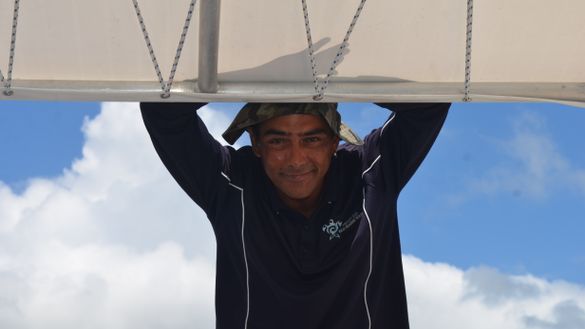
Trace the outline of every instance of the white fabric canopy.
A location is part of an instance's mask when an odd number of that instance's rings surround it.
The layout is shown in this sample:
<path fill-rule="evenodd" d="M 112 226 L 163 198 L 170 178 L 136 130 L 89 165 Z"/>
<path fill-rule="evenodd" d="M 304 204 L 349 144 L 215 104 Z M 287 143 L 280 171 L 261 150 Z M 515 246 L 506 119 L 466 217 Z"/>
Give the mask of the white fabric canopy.
<path fill-rule="evenodd" d="M 20 2 L 12 78 L 12 96 L 0 95 L 0 99 L 121 100 L 160 100 L 161 89 L 131 0 L 37 0 Z M 393 1 L 383 0 L 367 0 L 349 42 L 348 49 L 325 92 L 325 101 L 461 101 L 464 97 L 467 1 L 440 0 Z M 473 11 L 470 94 L 472 101 L 528 101 L 585 102 L 585 0 L 475 0 Z M 315 92 L 309 59 L 301 1 L 250 0 L 246 1 L 224 0 L 220 3 L 219 36 L 217 54 L 217 92 L 205 93 L 199 88 L 200 66 L 207 67 L 208 59 L 200 61 L 202 49 L 213 55 L 214 47 L 204 44 L 209 31 L 215 31 L 212 18 L 203 22 L 212 25 L 208 30 L 200 30 L 201 2 L 197 4 L 175 77 L 170 101 L 311 101 Z M 328 71 L 360 0 L 307 0 L 318 73 L 324 74 Z M 168 79 L 190 0 L 138 0 L 164 79 Z M 7 77 L 14 0 L 0 0 L 0 71 Z"/>

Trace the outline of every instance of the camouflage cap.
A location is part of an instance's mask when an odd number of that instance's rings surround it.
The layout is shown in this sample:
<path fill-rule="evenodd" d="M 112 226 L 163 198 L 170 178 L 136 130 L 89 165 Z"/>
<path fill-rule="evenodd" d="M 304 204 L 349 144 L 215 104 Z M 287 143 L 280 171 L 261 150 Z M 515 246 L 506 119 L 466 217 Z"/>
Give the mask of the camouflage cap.
<path fill-rule="evenodd" d="M 346 125 L 341 121 L 341 117 L 337 110 L 337 103 L 247 103 L 239 112 L 231 124 L 222 135 L 225 140 L 230 144 L 235 143 L 245 130 L 260 123 L 273 118 L 285 115 L 296 114 L 309 114 L 322 116 L 336 135 L 349 144 L 359 145 L 363 144 L 361 138 L 356 134 Z"/>

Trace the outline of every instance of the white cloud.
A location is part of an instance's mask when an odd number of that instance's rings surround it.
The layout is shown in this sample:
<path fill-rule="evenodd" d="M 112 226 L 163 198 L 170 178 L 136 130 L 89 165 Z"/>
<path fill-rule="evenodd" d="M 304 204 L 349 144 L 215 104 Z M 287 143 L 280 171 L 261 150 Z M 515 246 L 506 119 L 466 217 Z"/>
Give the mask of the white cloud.
<path fill-rule="evenodd" d="M 213 281 L 213 268 L 207 259 L 187 259 L 182 253 L 182 248 L 175 243 L 165 243 L 150 251 L 141 253 L 134 252 L 125 247 L 87 244 L 75 247 L 58 241 L 40 243 L 36 251 L 18 259 L 14 267 L 2 270 L 0 278 L 0 290 L 4 299 L 0 316 L 0 325 L 4 328 L 186 328 L 195 323 L 201 323 L 210 328 L 213 322 L 213 309 L 209 302 L 214 294 L 209 284 Z M 8 320 L 12 325 L 1 325 Z"/>
<path fill-rule="evenodd" d="M 160 162 L 145 130 L 136 104 L 105 103 L 96 119 L 85 121 L 83 129 L 86 139 L 82 154 L 62 176 L 53 180 L 33 179 L 23 193 L 18 195 L 4 185 L 0 185 L 0 328 L 186 328 L 198 323 L 205 327 L 212 327 L 214 322 L 213 300 L 215 247 L 210 227 L 202 211 L 193 204 L 173 181 Z M 214 116 L 212 110 L 205 110 L 207 117 L 215 117 L 210 130 L 217 135 L 217 127 L 226 126 L 225 118 Z"/>
<path fill-rule="evenodd" d="M 523 329 L 531 328 L 570 329 L 585 328 L 585 287 L 560 281 L 548 281 L 528 275 L 520 276 L 507 275 L 486 267 L 472 268 L 465 271 L 445 264 L 436 264 L 426 263 L 412 256 L 405 256 L 404 260 L 411 324 L 412 328 L 472 328 L 476 329 L 487 328 Z"/>
<path fill-rule="evenodd" d="M 98 117 L 86 121 L 83 128 L 86 138 L 83 154 L 61 177 L 51 180 L 34 178 L 22 194 L 16 194 L 0 183 L 0 328 L 22 329 L 113 328 L 213 328 L 214 250 L 213 234 L 203 214 L 179 188 L 161 164 L 143 126 L 136 104 L 105 103 Z M 476 268 L 465 271 L 446 264 L 430 264 L 411 256 L 405 256 L 405 264 L 412 328 L 430 328 L 570 328 L 584 327 L 585 287 L 559 282 L 551 282 L 528 276 L 509 276 L 488 268 Z M 216 137 L 228 123 L 228 118 L 210 108 L 200 113 Z"/>
<path fill-rule="evenodd" d="M 493 142 L 498 146 L 500 151 L 503 155 L 498 162 L 482 176 L 469 181 L 469 191 L 464 192 L 467 197 L 474 194 L 485 194 L 492 195 L 504 192 L 533 199 L 541 199 L 546 198 L 554 192 L 568 188 L 572 190 L 580 190 L 585 192 L 585 168 L 576 168 L 559 150 L 553 138 L 548 131 L 544 118 L 536 114 L 524 112 L 516 120 L 513 124 L 513 136 L 506 140 L 501 140 Z M 453 196 L 454 199 L 460 199 L 462 196 Z"/>
<path fill-rule="evenodd" d="M 585 196 L 585 169 L 581 170 L 577 170 L 575 173 L 574 178 L 574 182 L 579 189 L 580 189 L 581 193 Z"/>

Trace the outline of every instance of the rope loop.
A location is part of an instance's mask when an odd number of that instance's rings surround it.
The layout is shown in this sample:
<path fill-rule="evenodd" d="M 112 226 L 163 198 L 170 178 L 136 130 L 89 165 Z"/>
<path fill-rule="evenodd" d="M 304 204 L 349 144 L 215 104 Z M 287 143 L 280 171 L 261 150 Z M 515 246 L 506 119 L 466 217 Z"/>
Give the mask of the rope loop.
<path fill-rule="evenodd" d="M 471 74 L 471 62 L 472 40 L 472 34 L 473 12 L 473 0 L 467 0 L 467 18 L 466 41 L 465 71 L 464 93 L 463 102 L 471 102 L 470 94 Z"/>
<path fill-rule="evenodd" d="M 339 47 L 335 57 L 324 79 L 321 81 L 318 76 L 313 44 L 310 25 L 309 16 L 306 0 L 301 0 L 305 25 L 306 35 L 308 46 L 308 51 L 310 63 L 312 71 L 315 94 L 312 100 L 319 101 L 323 99 L 325 91 L 328 86 L 330 78 L 334 75 L 336 67 L 338 66 L 349 43 L 349 38 L 355 26 L 364 6 L 365 6 L 366 0 L 361 0 L 340 46 Z"/>
<path fill-rule="evenodd" d="M 17 28 L 19 9 L 19 4 L 20 0 L 15 0 L 14 3 L 13 17 L 9 57 L 8 69 L 6 79 L 0 69 L 0 82 L 4 84 L 4 89 L 3 94 L 6 96 L 12 96 L 14 93 L 12 89 L 11 89 L 13 68 L 14 64 L 15 51 L 16 41 Z"/>
<path fill-rule="evenodd" d="M 196 2 L 196 0 L 191 0 L 181 34 L 177 47 L 168 80 L 165 82 L 161 72 L 160 67 L 156 58 L 152 44 L 144 22 L 144 19 L 139 7 L 138 0 L 132 0 L 135 10 L 143 35 L 156 74 L 161 87 L 162 92 L 159 96 L 164 99 L 171 97 L 171 90 L 175 75 L 181 55 L 181 54 L 189 28 Z"/>

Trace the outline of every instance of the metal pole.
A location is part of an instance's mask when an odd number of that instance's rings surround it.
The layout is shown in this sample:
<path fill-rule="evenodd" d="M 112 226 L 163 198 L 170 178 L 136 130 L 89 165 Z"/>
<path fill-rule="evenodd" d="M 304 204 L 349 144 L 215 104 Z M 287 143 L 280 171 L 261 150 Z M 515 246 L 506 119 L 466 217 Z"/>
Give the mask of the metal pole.
<path fill-rule="evenodd" d="M 216 93 L 218 89 L 217 77 L 218 73 L 218 57 L 219 35 L 220 5 L 220 0 L 201 0 L 200 5 L 199 47 L 198 80 L 198 84 L 199 92 L 206 93 Z"/>

